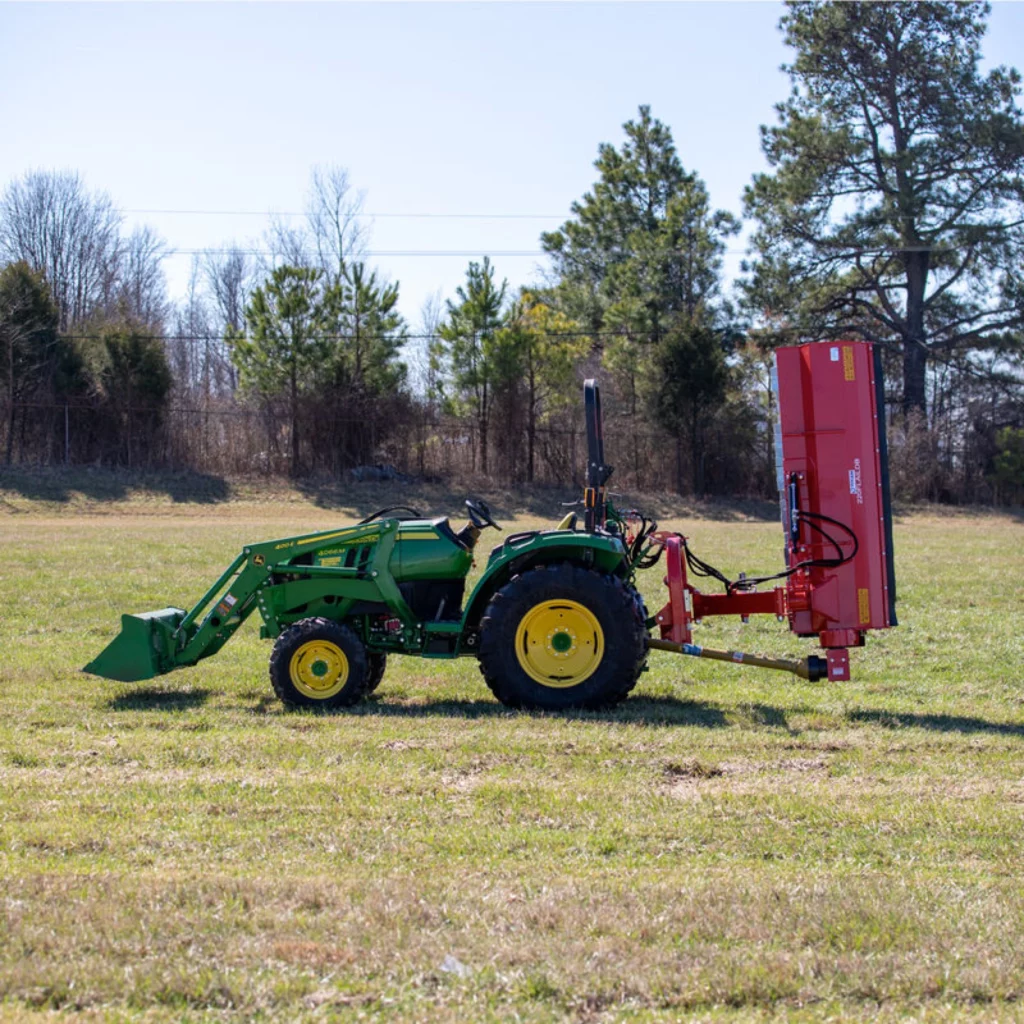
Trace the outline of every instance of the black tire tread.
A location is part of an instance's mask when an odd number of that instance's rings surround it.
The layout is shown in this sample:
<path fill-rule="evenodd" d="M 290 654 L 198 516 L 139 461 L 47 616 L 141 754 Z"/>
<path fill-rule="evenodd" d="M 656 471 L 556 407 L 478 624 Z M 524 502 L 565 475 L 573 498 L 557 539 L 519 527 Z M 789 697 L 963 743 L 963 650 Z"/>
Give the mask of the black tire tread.
<path fill-rule="evenodd" d="M 299 621 L 283 630 L 275 642 L 269 662 L 269 672 L 272 686 L 277 697 L 288 707 L 343 707 L 355 705 L 368 694 L 371 674 L 367 653 L 363 642 L 348 626 L 320 617 L 311 617 Z M 289 662 L 296 647 L 319 636 L 328 639 L 342 647 L 349 662 L 349 682 L 338 694 L 323 700 L 307 698 L 295 690 L 290 679 Z"/>
<path fill-rule="evenodd" d="M 382 652 L 367 652 L 368 668 L 368 678 L 366 690 L 366 695 L 373 693 L 380 684 L 385 673 L 387 662 L 387 654 Z"/>
<path fill-rule="evenodd" d="M 576 707 L 591 710 L 611 707 L 623 701 L 636 685 L 647 663 L 649 635 L 645 624 L 646 612 L 638 593 L 619 578 L 569 563 L 534 568 L 513 578 L 494 594 L 481 620 L 480 669 L 490 690 L 499 701 L 509 707 L 548 710 Z M 596 696 L 576 702 L 552 698 L 552 706 L 539 705 L 524 699 L 515 681 L 505 669 L 512 654 L 507 645 L 506 636 L 514 633 L 521 615 L 516 606 L 525 599 L 543 600 L 556 588 L 564 598 L 567 590 L 578 596 L 595 595 L 611 614 L 617 628 L 614 638 L 615 645 L 627 659 L 627 664 Z M 610 638 L 606 638 L 606 652 L 610 645 Z M 551 691 L 558 695 L 567 691 Z M 628 655 L 632 644 L 632 658 Z"/>

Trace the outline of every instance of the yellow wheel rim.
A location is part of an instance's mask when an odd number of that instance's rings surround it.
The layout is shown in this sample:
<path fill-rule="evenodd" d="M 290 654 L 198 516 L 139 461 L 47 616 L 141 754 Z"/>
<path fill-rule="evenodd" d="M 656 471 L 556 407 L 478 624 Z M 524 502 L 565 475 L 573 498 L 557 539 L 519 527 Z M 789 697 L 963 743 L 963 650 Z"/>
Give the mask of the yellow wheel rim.
<path fill-rule="evenodd" d="M 334 696 L 344 688 L 349 676 L 349 663 L 345 654 L 337 644 L 320 639 L 308 641 L 297 649 L 292 656 L 289 666 L 291 682 L 299 692 L 309 698 L 321 700 Z"/>
<path fill-rule="evenodd" d="M 582 604 L 567 600 L 552 600 L 537 604 L 524 615 L 517 629 L 515 642 L 517 661 L 530 678 L 546 687 L 567 688 L 579 685 L 592 675 L 601 663 L 604 649 L 603 631 L 595 615 Z"/>

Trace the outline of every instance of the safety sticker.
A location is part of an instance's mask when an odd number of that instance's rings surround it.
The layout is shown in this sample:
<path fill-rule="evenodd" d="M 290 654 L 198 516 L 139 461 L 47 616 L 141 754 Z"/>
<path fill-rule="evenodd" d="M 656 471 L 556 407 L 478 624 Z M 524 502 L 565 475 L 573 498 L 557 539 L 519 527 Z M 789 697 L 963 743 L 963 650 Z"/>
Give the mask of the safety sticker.
<path fill-rule="evenodd" d="M 854 351 L 852 347 L 848 346 L 844 346 L 842 351 L 844 376 L 845 381 L 850 382 L 855 381 L 855 374 Z"/>
<path fill-rule="evenodd" d="M 869 590 L 865 588 L 858 588 L 858 600 L 859 622 L 862 625 L 867 625 L 870 621 L 870 603 Z"/>

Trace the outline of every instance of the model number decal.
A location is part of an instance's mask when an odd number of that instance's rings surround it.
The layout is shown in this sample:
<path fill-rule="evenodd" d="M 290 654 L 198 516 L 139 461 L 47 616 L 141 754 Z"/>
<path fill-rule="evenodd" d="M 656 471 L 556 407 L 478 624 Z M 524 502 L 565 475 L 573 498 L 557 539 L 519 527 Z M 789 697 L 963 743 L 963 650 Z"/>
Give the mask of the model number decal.
<path fill-rule="evenodd" d="M 863 504 L 862 474 L 860 458 L 854 459 L 854 467 L 848 471 L 849 481 L 849 490 L 851 495 L 855 495 L 858 504 Z"/>

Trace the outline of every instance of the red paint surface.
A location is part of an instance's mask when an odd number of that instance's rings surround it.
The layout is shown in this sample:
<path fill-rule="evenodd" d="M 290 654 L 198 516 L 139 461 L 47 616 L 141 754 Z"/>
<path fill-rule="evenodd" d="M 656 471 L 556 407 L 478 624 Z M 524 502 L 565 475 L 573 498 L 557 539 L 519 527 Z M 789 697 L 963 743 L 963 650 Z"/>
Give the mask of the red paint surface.
<path fill-rule="evenodd" d="M 704 594 L 688 583 L 683 542 L 679 535 L 656 534 L 665 543 L 667 602 L 656 618 L 663 639 L 689 644 L 692 624 L 707 616 L 769 614 L 788 619 L 790 629 L 802 636 L 815 636 L 827 651 L 830 680 L 850 679 L 848 647 L 862 646 L 866 631 L 891 627 L 886 513 L 873 354 L 869 343 L 847 341 L 781 348 L 776 352 L 782 452 L 783 509 L 787 566 L 837 557 L 836 548 L 803 519 L 794 538 L 790 533 L 789 482 L 796 483 L 796 506 L 803 512 L 822 515 L 850 527 L 858 539 L 857 555 L 840 566 L 803 568 L 769 591 Z M 839 543 L 844 557 L 855 550 L 850 534 L 829 522 L 814 520 Z"/>
<path fill-rule="evenodd" d="M 796 477 L 799 508 L 831 517 L 849 526 L 856 534 L 860 547 L 854 560 L 836 568 L 812 568 L 806 571 L 808 598 L 805 610 L 791 610 L 790 627 L 801 636 L 819 635 L 823 646 L 849 646 L 863 642 L 863 631 L 890 627 L 885 516 L 872 348 L 865 342 L 845 341 L 781 348 L 776 352 L 784 484 Z M 790 566 L 808 559 L 832 558 L 836 550 L 804 522 L 788 551 Z M 853 550 L 843 531 L 822 522 L 823 528 L 842 543 L 844 554 Z"/>

